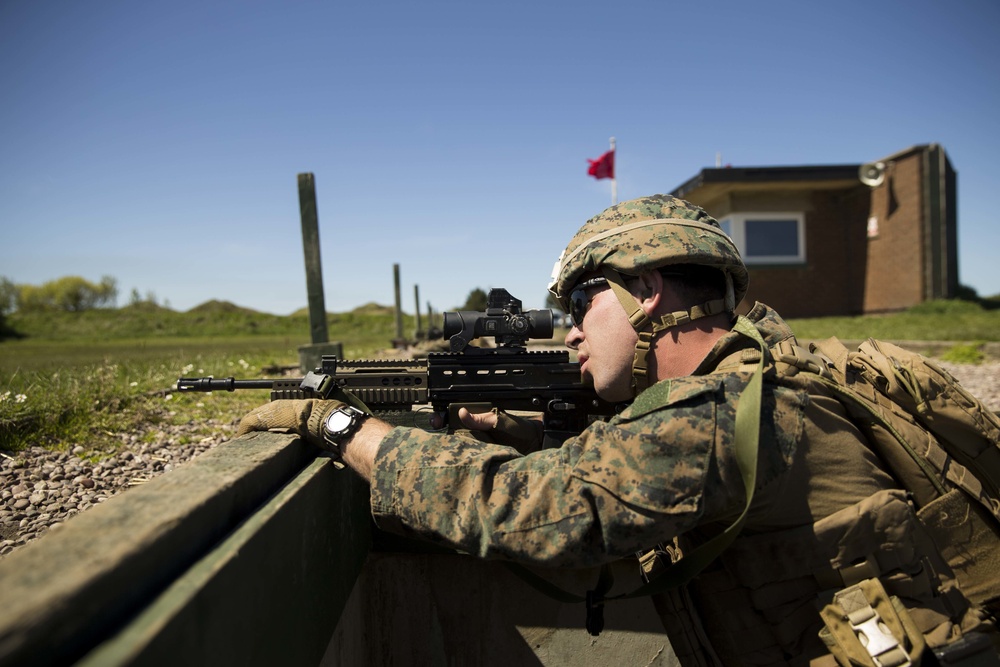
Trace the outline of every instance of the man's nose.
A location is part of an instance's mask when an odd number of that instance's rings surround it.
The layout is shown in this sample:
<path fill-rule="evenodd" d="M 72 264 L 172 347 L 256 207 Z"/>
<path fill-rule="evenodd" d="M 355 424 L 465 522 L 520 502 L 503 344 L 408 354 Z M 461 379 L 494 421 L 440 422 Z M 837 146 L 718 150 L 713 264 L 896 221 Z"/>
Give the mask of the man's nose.
<path fill-rule="evenodd" d="M 568 348 L 576 350 L 583 337 L 582 331 L 574 324 L 565 336 L 564 343 Z"/>

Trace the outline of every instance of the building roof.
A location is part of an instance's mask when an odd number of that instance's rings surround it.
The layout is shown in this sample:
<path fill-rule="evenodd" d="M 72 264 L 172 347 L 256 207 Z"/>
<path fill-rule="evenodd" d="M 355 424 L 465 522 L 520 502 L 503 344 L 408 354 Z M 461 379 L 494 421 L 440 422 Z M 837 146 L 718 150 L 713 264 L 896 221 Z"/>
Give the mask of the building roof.
<path fill-rule="evenodd" d="M 695 176 L 676 188 L 671 194 L 684 199 L 697 189 L 699 201 L 708 201 L 729 193 L 750 190 L 757 192 L 772 190 L 790 191 L 795 190 L 841 189 L 860 185 L 859 172 L 862 164 L 756 167 L 704 168 Z M 928 147 L 927 145 L 915 145 L 879 160 L 887 163 Z"/>
<path fill-rule="evenodd" d="M 704 168 L 695 176 L 675 189 L 671 194 L 680 198 L 684 198 L 695 190 L 699 190 L 699 197 L 703 199 L 711 199 L 730 192 L 745 190 L 798 190 L 837 189 L 859 185 L 859 171 L 861 164 L 846 165 L 798 166 Z"/>

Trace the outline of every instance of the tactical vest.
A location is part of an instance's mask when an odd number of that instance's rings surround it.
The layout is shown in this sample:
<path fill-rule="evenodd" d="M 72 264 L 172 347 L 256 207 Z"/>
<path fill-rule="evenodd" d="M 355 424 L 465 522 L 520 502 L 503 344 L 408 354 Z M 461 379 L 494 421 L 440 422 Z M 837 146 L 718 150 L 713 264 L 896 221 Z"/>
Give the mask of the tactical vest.
<path fill-rule="evenodd" d="M 897 410 L 890 421 L 891 435 L 876 418 L 859 427 L 891 472 L 900 480 L 900 489 L 884 490 L 809 525 L 773 532 L 739 535 L 717 560 L 686 585 L 654 596 L 654 601 L 681 665 L 769 665 L 780 664 L 917 665 L 927 648 L 941 664 L 1000 664 L 996 617 L 1000 617 L 1000 527 L 991 504 L 978 502 L 965 468 L 952 460 L 942 461 L 942 471 L 913 470 L 914 462 L 879 443 L 897 436 L 936 456 L 942 452 L 924 426 Z M 812 394 L 831 395 L 829 379 L 820 377 L 818 367 L 805 371 L 808 357 L 791 340 L 769 350 L 765 380 Z M 648 579 L 691 547 L 683 539 L 645 555 L 640 561 Z M 745 348 L 721 361 L 718 372 L 750 371 L 760 358 Z M 814 357 L 809 363 L 824 365 L 834 361 Z"/>

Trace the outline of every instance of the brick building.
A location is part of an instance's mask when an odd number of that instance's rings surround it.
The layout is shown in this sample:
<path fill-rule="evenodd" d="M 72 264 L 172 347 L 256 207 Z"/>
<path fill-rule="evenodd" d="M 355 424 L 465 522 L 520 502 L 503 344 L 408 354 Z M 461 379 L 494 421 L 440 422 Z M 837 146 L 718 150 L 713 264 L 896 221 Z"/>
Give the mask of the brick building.
<path fill-rule="evenodd" d="M 739 247 L 750 272 L 750 290 L 743 306 L 746 310 L 756 301 L 763 301 L 787 317 L 812 317 L 897 311 L 930 299 L 954 297 L 958 287 L 956 191 L 956 174 L 943 148 L 936 144 L 913 146 L 870 164 L 705 169 L 671 193 L 701 206 L 717 218 Z"/>

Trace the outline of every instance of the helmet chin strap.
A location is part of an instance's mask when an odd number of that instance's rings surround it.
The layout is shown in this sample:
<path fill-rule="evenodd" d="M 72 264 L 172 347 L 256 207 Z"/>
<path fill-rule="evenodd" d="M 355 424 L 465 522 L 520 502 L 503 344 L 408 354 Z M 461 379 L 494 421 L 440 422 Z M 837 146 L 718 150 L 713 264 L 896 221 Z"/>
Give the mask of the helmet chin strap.
<path fill-rule="evenodd" d="M 632 366 L 632 393 L 636 396 L 656 381 L 649 374 L 649 355 L 652 343 L 656 336 L 669 329 L 702 318 L 726 312 L 733 312 L 734 308 L 728 306 L 732 300 L 732 282 L 727 273 L 727 298 L 711 300 L 686 310 L 681 310 L 661 315 L 658 322 L 652 321 L 626 286 L 622 275 L 608 266 L 602 266 L 602 273 L 624 309 L 631 325 L 638 335 Z"/>

